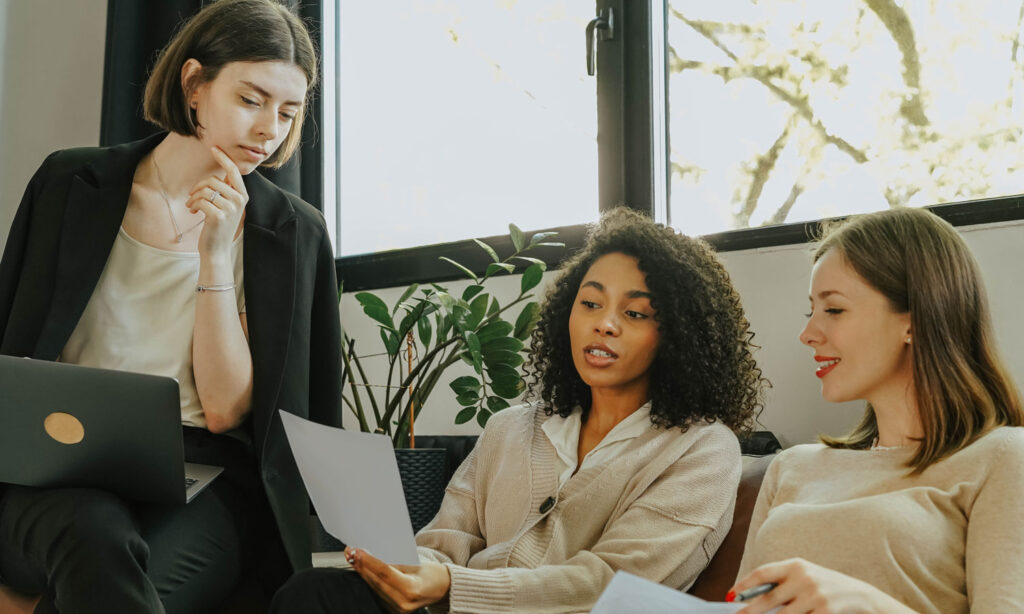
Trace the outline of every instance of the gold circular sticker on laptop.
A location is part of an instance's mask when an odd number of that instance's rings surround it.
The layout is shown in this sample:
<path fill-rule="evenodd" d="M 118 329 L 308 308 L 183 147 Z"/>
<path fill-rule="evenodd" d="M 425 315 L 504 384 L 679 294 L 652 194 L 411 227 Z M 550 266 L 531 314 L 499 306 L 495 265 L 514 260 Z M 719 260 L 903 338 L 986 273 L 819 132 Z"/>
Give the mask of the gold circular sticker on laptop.
<path fill-rule="evenodd" d="M 76 444 L 82 441 L 84 437 L 84 427 L 80 421 L 75 417 L 67 413 L 59 412 L 55 412 L 48 415 L 44 421 L 44 428 L 48 435 L 58 442 L 69 445 Z"/>

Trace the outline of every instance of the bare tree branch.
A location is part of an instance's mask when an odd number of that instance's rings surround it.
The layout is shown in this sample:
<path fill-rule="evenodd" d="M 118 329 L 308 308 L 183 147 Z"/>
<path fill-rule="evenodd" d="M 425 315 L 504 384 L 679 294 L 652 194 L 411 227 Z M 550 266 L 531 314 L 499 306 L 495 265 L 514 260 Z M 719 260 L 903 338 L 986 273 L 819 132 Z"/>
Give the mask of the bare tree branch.
<path fill-rule="evenodd" d="M 794 94 L 786 91 L 771 80 L 775 73 L 769 68 L 743 65 L 739 57 L 728 48 L 716 35 L 713 24 L 689 19 L 673 7 L 672 14 L 682 21 L 718 48 L 737 65 L 733 68 L 727 68 L 729 78 L 745 77 L 752 78 L 763 85 L 779 98 L 794 108 L 801 117 L 805 119 L 826 142 L 833 145 L 860 163 L 865 163 L 868 159 L 867 155 L 844 139 L 830 133 L 820 120 L 816 118 L 806 95 Z"/>
<path fill-rule="evenodd" d="M 793 123 L 792 116 L 782 131 L 768 151 L 758 157 L 755 165 L 751 172 L 751 183 L 743 207 L 734 217 L 736 221 L 734 227 L 744 228 L 749 226 L 750 219 L 756 209 L 764 187 L 770 177 L 777 161 L 787 142 Z"/>
<path fill-rule="evenodd" d="M 1019 57 L 1021 45 L 1021 39 L 1022 27 L 1024 27 L 1024 1 L 1019 7 L 1017 24 L 1013 41 L 1011 47 L 1011 56 L 1010 60 L 1011 70 L 1007 100 L 1007 108 L 1012 108 L 1014 96 L 1014 87 L 1020 76 L 1021 70 L 1021 58 Z"/>
<path fill-rule="evenodd" d="M 916 194 L 920 191 L 920 187 L 905 185 L 898 186 L 890 185 L 884 189 L 884 195 L 891 208 L 896 208 L 904 206 Z"/>
<path fill-rule="evenodd" d="M 924 110 L 924 106 L 921 96 L 921 73 L 920 60 L 916 47 L 915 35 L 907 13 L 895 0 L 864 0 L 866 4 L 882 22 L 899 48 L 902 57 L 903 79 L 909 90 L 900 107 L 901 114 L 912 124 L 918 126 L 927 126 L 929 122 Z"/>
<path fill-rule="evenodd" d="M 802 181 L 803 177 L 795 181 L 787 198 L 780 207 L 765 223 L 767 225 L 781 224 L 785 222 L 790 211 L 799 197 L 804 191 L 804 187 Z"/>

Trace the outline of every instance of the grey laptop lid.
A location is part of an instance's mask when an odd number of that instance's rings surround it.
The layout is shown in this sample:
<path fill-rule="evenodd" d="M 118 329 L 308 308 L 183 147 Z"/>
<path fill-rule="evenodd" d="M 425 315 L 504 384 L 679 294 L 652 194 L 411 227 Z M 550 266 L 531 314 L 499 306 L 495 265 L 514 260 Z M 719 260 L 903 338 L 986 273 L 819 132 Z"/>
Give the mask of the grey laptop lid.
<path fill-rule="evenodd" d="M 186 487 L 178 383 L 170 378 L 6 356 L 0 356 L 0 482 L 40 487 L 92 487 L 105 489 L 133 500 L 166 503 L 186 503 Z M 220 471 L 215 467 L 212 478 L 207 470 L 204 483 L 193 485 L 188 500 Z"/>

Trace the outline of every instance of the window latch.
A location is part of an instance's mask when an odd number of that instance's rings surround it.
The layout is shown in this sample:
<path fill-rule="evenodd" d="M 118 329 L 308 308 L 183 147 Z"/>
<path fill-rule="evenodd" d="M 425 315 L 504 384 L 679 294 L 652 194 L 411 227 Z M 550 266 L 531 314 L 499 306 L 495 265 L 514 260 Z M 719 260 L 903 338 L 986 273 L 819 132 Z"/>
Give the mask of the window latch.
<path fill-rule="evenodd" d="M 596 60 L 595 30 L 599 30 L 598 35 L 598 40 L 605 41 L 614 39 L 614 17 L 612 7 L 607 7 L 602 9 L 598 12 L 598 16 L 591 20 L 586 27 L 586 48 L 587 72 L 589 76 L 595 76 Z"/>

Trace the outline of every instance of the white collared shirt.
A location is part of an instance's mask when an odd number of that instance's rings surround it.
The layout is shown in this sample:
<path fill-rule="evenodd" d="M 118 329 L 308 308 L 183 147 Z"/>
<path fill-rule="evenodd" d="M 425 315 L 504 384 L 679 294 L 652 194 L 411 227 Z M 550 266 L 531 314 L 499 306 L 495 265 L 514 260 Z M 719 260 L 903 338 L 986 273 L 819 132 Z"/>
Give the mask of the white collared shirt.
<path fill-rule="evenodd" d="M 556 468 L 559 475 L 559 490 L 563 487 L 579 466 L 579 470 L 601 465 L 608 462 L 634 439 L 654 427 L 650 420 L 650 402 L 647 402 L 613 427 L 597 445 L 579 462 L 578 449 L 581 426 L 581 409 L 577 408 L 565 419 L 555 413 L 541 427 L 557 452 Z"/>

